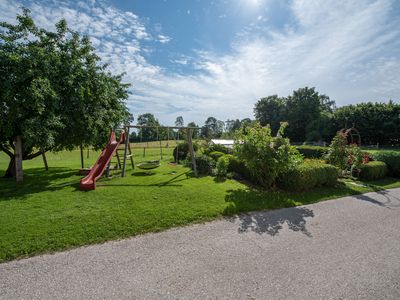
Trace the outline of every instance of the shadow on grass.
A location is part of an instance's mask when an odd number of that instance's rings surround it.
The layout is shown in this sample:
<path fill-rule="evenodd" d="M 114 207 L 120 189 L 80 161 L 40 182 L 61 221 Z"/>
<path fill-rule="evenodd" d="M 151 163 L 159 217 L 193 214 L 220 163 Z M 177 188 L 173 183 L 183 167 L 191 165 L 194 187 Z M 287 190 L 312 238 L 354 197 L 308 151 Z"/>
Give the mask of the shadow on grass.
<path fill-rule="evenodd" d="M 42 168 L 33 168 L 25 171 L 24 176 L 24 181 L 21 183 L 16 183 L 14 178 L 0 178 L 0 201 L 4 201 L 18 199 L 22 199 L 31 194 L 40 193 L 46 191 L 56 191 L 64 188 L 68 186 L 79 188 L 79 180 L 82 176 L 73 176 L 77 174 L 77 170 L 72 170 L 68 168 L 49 168 L 48 172 Z"/>
<path fill-rule="evenodd" d="M 132 176 L 143 177 L 147 177 L 151 176 L 156 175 L 156 173 L 151 171 L 138 171 L 140 172 L 136 172 L 132 173 Z"/>
<path fill-rule="evenodd" d="M 222 183 L 226 182 L 226 178 L 217 176 L 215 177 L 214 177 L 213 181 L 217 183 Z"/>
<path fill-rule="evenodd" d="M 175 183 L 187 180 L 192 177 L 192 172 L 190 171 L 186 171 L 188 172 L 181 173 L 166 181 L 154 183 L 154 182 L 147 184 L 133 184 L 129 183 L 125 184 L 126 183 L 116 184 L 98 184 L 98 186 L 103 186 L 108 187 L 106 186 L 115 187 L 131 186 L 133 187 L 137 186 L 138 187 L 176 187 L 183 186 Z M 139 173 L 135 173 L 133 174 L 137 174 Z M 176 174 L 172 174 L 170 175 L 174 175 Z"/>

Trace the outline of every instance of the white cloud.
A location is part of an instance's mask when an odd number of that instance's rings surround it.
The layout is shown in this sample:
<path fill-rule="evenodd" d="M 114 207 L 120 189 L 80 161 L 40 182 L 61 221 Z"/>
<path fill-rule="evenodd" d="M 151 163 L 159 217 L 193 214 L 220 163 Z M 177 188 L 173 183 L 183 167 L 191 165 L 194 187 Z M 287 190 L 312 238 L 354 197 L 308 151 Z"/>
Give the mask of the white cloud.
<path fill-rule="evenodd" d="M 158 37 L 158 41 L 163 44 L 167 43 L 171 41 L 171 38 L 165 35 L 159 34 Z"/>
<path fill-rule="evenodd" d="M 156 31 L 155 38 L 134 13 L 120 11 L 101 2 L 82 2 L 76 9 L 64 1 L 56 5 L 44 5 L 40 2 L 32 2 L 30 6 L 34 17 L 41 25 L 51 29 L 56 20 L 64 16 L 73 28 L 89 34 L 101 57 L 108 62 L 113 72 L 126 72 L 125 81 L 132 83 L 133 91 L 129 103 L 132 113 L 152 112 L 165 124 L 172 124 L 177 115 L 183 115 L 186 122 L 193 120 L 203 123 L 207 116 L 215 116 L 221 119 L 251 117 L 254 103 L 261 97 L 273 94 L 288 95 L 295 89 L 308 85 L 336 100 L 339 105 L 366 100 L 376 100 L 399 99 L 400 91 L 400 55 L 398 51 L 400 44 L 400 20 L 390 17 L 392 2 L 388 0 L 372 1 L 294 1 L 289 8 L 293 15 L 294 24 L 288 25 L 281 31 L 273 31 L 267 27 L 245 31 L 233 41 L 230 53 L 219 55 L 199 49 L 196 57 L 189 60 L 182 56 L 172 61 L 178 64 L 195 67 L 192 75 L 181 75 L 151 64 L 145 58 L 144 54 L 153 51 L 142 43 L 148 41 L 169 42 L 171 38 L 161 33 L 162 24 L 154 24 Z M 8 0 L 0 0 L 0 19 L 10 20 L 19 6 Z"/>

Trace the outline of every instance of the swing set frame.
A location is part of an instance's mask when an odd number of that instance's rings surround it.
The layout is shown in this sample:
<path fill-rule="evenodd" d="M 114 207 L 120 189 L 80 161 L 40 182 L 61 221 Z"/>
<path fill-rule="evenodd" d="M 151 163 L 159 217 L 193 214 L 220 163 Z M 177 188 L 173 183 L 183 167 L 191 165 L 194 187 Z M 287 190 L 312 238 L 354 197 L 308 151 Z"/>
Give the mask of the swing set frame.
<path fill-rule="evenodd" d="M 169 135 L 169 129 L 182 129 L 186 130 L 187 136 L 187 140 L 193 168 L 194 175 L 197 177 L 198 176 L 194 150 L 192 137 L 193 135 L 193 131 L 199 129 L 199 127 L 169 126 L 158 126 L 136 125 L 128 125 L 123 125 L 123 130 L 125 131 L 126 137 L 124 148 L 123 164 L 122 167 L 121 177 L 125 177 L 126 169 L 126 165 L 128 156 L 129 146 L 130 129 L 133 128 L 139 129 L 148 128 L 157 128 L 157 133 L 159 128 L 166 128 Z M 161 143 L 160 146 L 161 148 Z"/>

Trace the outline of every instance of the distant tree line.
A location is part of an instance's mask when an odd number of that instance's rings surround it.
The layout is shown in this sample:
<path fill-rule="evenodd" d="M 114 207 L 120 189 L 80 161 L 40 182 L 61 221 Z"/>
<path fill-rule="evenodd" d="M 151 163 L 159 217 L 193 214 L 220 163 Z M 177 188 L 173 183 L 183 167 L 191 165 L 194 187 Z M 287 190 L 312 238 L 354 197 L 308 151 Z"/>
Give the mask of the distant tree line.
<path fill-rule="evenodd" d="M 276 95 L 269 96 L 261 99 L 255 105 L 254 112 L 256 119 L 263 125 L 270 124 L 271 128 L 274 133 L 278 130 L 280 123 L 284 121 L 289 123 L 286 134 L 292 142 L 329 142 L 338 130 L 345 128 L 354 127 L 358 129 L 361 135 L 362 144 L 399 145 L 400 141 L 400 104 L 390 101 L 387 103 L 371 102 L 348 105 L 338 108 L 336 108 L 335 102 L 331 100 L 328 96 L 320 94 L 313 88 L 305 87 L 294 91 L 293 94 L 286 97 L 280 97 Z"/>
<path fill-rule="evenodd" d="M 270 124 L 273 135 L 277 133 L 281 122 L 287 122 L 286 136 L 290 138 L 291 142 L 297 143 L 330 142 L 338 130 L 353 127 L 357 128 L 361 135 L 362 143 L 370 145 L 400 145 L 400 104 L 391 101 L 387 103 L 371 102 L 349 105 L 337 108 L 335 102 L 326 95 L 318 93 L 314 88 L 305 87 L 297 90 L 287 97 L 282 97 L 275 95 L 262 98 L 255 104 L 254 112 L 255 120 L 247 118 L 241 120 L 237 119 L 220 120 L 212 116 L 208 117 L 198 130 L 194 130 L 194 138 L 210 139 L 215 138 L 232 138 L 236 130 L 257 120 L 263 126 Z M 152 141 L 158 139 L 177 139 L 184 139 L 186 135 L 184 129 L 176 130 L 160 128 L 144 128 L 131 136 L 131 140 L 138 141 Z M 139 116 L 137 120 L 137 125 L 161 126 L 160 122 L 151 113 L 146 113 Z M 184 120 L 182 116 L 177 116 L 175 126 L 185 126 Z M 186 126 L 198 127 L 196 123 L 190 121 Z"/>
<path fill-rule="evenodd" d="M 199 126 L 194 122 L 190 122 L 185 125 L 184 120 L 182 116 L 178 116 L 176 119 L 175 124 L 170 126 L 183 127 L 197 127 L 199 128 L 193 131 L 193 138 L 211 139 L 214 138 L 232 138 L 235 131 L 245 125 L 253 122 L 250 118 L 241 119 L 221 121 L 214 117 L 208 117 L 205 121 L 203 126 Z M 171 139 L 186 139 L 186 131 L 184 128 L 180 129 L 174 129 L 161 127 L 159 126 L 164 126 L 152 113 L 145 113 L 138 116 L 137 121 L 137 125 L 142 126 L 147 126 L 134 131 L 130 134 L 130 140 L 133 142 L 142 142 Z"/>

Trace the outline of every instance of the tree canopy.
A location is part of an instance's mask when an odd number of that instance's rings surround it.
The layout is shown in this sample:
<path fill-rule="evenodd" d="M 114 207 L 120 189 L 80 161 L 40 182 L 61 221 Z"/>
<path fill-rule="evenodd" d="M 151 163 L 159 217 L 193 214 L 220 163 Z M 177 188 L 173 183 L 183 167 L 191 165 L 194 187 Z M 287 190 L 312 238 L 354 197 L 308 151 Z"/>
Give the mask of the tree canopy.
<path fill-rule="evenodd" d="M 218 120 L 214 117 L 208 117 L 204 125 L 201 129 L 201 136 L 204 138 L 208 138 L 208 139 L 221 137 L 222 134 L 224 130 L 225 124 L 222 120 Z"/>
<path fill-rule="evenodd" d="M 261 99 L 256 103 L 254 110 L 256 119 L 263 125 L 269 124 L 274 133 L 279 127 L 279 123 L 284 121 L 289 123 L 287 130 L 288 137 L 294 142 L 303 142 L 330 141 L 338 130 L 345 128 L 355 127 L 360 132 L 363 144 L 399 145 L 400 141 L 400 104 L 390 101 L 387 103 L 377 103 L 368 102 L 351 105 L 347 105 L 336 109 L 335 102 L 325 95 L 320 94 L 313 88 L 304 87 L 295 91 L 289 97 L 279 97 L 276 95 L 269 96 Z"/>
<path fill-rule="evenodd" d="M 325 132 L 325 128 L 321 128 L 321 123 L 326 122 L 333 110 L 335 103 L 328 96 L 319 94 L 314 88 L 305 87 L 294 91 L 292 95 L 285 97 L 280 97 L 276 95 L 269 96 L 261 99 L 255 104 L 254 112 L 256 119 L 263 125 L 270 124 L 272 132 L 276 133 L 280 126 L 280 122 L 285 121 L 289 123 L 287 130 L 287 135 L 293 142 L 303 142 L 310 139 L 319 140 L 325 138 L 326 135 L 335 134 L 330 132 Z"/>
<path fill-rule="evenodd" d="M 57 23 L 55 33 L 36 26 L 27 9 L 23 9 L 22 14 L 17 16 L 17 24 L 13 25 L 5 22 L 0 22 L 0 149 L 10 156 L 10 163 L 6 176 L 14 176 L 14 149 L 17 136 L 22 140 L 22 159 L 32 159 L 44 151 L 52 150 L 71 149 L 80 145 L 91 145 L 99 147 L 106 142 L 110 128 L 128 120 L 130 115 L 124 101 L 128 98 L 128 85 L 121 82 L 122 75 L 112 75 L 101 62 L 87 36 L 81 37 L 78 33 L 69 29 L 65 20 L 61 20 Z"/>

